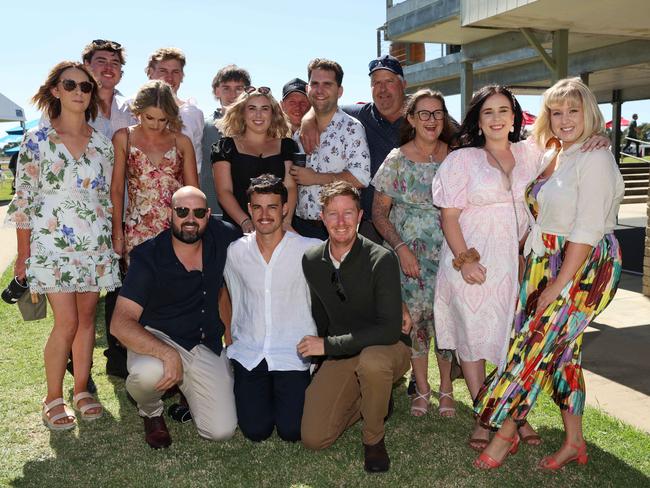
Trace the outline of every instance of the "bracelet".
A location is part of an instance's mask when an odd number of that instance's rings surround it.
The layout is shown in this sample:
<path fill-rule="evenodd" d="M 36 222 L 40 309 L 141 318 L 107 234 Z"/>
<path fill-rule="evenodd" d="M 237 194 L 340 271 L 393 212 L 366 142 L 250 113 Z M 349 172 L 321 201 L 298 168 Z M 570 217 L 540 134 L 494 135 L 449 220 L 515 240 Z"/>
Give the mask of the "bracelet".
<path fill-rule="evenodd" d="M 466 251 L 460 253 L 457 258 L 453 259 L 452 262 L 453 268 L 459 272 L 463 264 L 477 262 L 480 260 L 480 255 L 475 248 L 471 248 Z"/>
<path fill-rule="evenodd" d="M 251 221 L 251 219 L 247 217 L 248 218 L 246 218 L 240 222 L 242 223 L 239 224 L 241 228 L 246 221 Z"/>
<path fill-rule="evenodd" d="M 402 241 L 401 242 L 397 244 L 394 248 L 394 252 L 397 253 L 397 252 L 401 247 L 406 245 L 406 242 Z"/>

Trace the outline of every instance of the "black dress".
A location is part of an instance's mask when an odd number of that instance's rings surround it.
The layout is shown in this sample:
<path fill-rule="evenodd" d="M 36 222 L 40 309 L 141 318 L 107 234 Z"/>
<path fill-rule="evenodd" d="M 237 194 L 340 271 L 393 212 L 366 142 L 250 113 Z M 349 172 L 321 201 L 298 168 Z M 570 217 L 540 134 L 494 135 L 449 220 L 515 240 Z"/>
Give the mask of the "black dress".
<path fill-rule="evenodd" d="M 285 177 L 285 161 L 292 160 L 293 154 L 299 150 L 296 144 L 291 138 L 282 138 L 280 154 L 263 157 L 239 153 L 232 137 L 224 137 L 212 146 L 211 160 L 213 164 L 218 161 L 227 161 L 230 165 L 233 191 L 233 195 L 243 211 L 247 213 L 247 206 L 248 200 L 246 192 L 250 184 L 250 180 L 263 174 L 270 173 L 282 179 Z M 223 210 L 223 219 L 238 226 L 240 222 L 236 222 Z"/>

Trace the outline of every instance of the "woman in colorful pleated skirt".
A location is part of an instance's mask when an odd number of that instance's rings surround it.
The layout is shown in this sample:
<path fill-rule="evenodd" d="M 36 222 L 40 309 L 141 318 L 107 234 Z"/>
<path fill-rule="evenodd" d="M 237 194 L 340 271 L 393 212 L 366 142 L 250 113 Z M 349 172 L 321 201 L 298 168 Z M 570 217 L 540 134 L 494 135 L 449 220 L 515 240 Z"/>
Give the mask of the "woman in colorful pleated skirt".
<path fill-rule="evenodd" d="M 541 113 L 532 130 L 538 143 L 550 140 L 552 146 L 545 154 L 540 173 L 527 187 L 526 198 L 532 225 L 525 247 L 527 263 L 515 317 L 511 344 L 505 361 L 487 378 L 474 403 L 474 409 L 482 426 L 499 431 L 474 464 L 477 468 L 492 469 L 500 466 L 508 455 L 516 453 L 519 442 L 517 426 L 526 420 L 541 391 L 549 393 L 561 411 L 566 437 L 560 449 L 539 462 L 542 469 L 555 470 L 574 460 L 583 465 L 587 462 L 586 446 L 582 432 L 582 417 L 585 401 L 585 387 L 581 364 L 583 332 L 595 317 L 611 302 L 620 280 L 621 266 L 620 248 L 613 232 L 619 205 L 624 193 L 623 180 L 610 151 L 604 149 L 587 152 L 580 151 L 583 142 L 592 135 L 604 131 L 604 122 L 594 96 L 580 79 L 562 79 L 544 94 Z"/>

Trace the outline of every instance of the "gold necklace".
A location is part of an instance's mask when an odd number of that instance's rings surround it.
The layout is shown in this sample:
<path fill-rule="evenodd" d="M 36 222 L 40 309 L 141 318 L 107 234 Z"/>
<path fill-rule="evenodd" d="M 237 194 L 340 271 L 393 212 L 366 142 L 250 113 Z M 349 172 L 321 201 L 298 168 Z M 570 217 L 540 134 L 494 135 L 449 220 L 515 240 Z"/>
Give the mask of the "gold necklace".
<path fill-rule="evenodd" d="M 415 137 L 413 140 L 414 145 L 419 152 L 426 157 L 428 157 L 429 162 L 431 163 L 435 162 L 433 157 L 437 150 L 440 142 L 439 139 L 437 139 L 432 152 L 429 154 L 422 150 L 417 143 Z"/>

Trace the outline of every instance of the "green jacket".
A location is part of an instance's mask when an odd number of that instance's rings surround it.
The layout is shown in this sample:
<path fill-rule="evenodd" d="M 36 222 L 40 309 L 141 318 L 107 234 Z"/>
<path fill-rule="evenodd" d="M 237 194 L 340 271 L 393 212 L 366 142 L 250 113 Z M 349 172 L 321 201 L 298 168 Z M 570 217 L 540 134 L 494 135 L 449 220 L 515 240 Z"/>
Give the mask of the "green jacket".
<path fill-rule="evenodd" d="M 339 269 L 337 276 L 329 254 L 329 240 L 305 252 L 302 263 L 305 276 L 311 292 L 312 312 L 319 336 L 325 338 L 324 347 L 326 356 L 354 356 L 367 346 L 395 344 L 399 339 L 410 347 L 410 338 L 401 333 L 402 317 L 400 279 L 398 260 L 393 252 L 359 235 Z"/>

